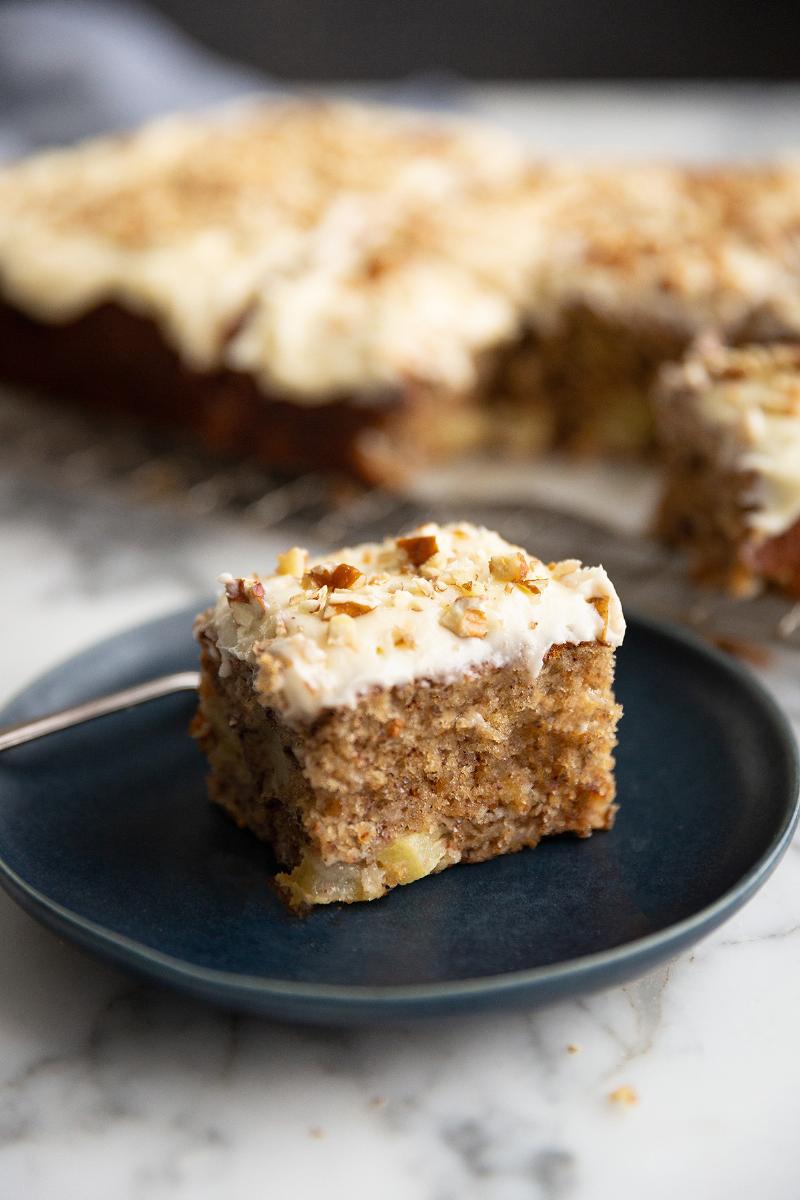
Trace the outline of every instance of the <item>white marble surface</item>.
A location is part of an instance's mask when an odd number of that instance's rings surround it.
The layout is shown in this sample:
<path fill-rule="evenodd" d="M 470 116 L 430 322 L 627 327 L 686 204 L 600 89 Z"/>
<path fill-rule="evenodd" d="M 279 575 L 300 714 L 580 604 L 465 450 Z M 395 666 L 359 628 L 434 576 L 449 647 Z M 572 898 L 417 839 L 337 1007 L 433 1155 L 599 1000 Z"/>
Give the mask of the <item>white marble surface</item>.
<path fill-rule="evenodd" d="M 103 1200 L 309 1197 L 435 1200 L 617 1200 L 624 1195 L 673 1200 L 676 1192 L 706 1200 L 790 1200 L 798 1195 L 797 1154 L 800 981 L 800 847 L 794 845 L 776 874 L 744 911 L 695 949 L 639 983 L 541 1012 L 353 1032 L 295 1029 L 223 1014 L 141 985 L 92 961 L 39 927 L 0 894 L 0 1200 Z M 100 636 L 205 593 L 219 569 L 248 570 L 274 556 L 275 539 L 219 519 L 187 518 L 160 507 L 136 508 L 113 491 L 81 488 L 79 459 L 53 483 L 24 463 L 5 461 L 0 479 L 0 702 L 40 671 Z M 635 110 L 616 101 L 604 112 L 580 93 L 558 108 L 566 130 L 619 129 Z M 799 724 L 798 652 L 773 646 L 763 676 Z M 662 589 L 629 542 L 632 597 L 656 605 Z M 697 118 L 700 129 L 729 128 L 735 112 L 718 96 Z M 758 620 L 771 630 L 777 608 L 734 617 L 750 634 Z M 638 1104 L 614 1104 L 608 1095 L 624 1084 L 636 1090 Z M 689 130 L 694 107 L 662 119 Z M 785 123 L 787 93 L 781 90 L 775 111 Z"/>

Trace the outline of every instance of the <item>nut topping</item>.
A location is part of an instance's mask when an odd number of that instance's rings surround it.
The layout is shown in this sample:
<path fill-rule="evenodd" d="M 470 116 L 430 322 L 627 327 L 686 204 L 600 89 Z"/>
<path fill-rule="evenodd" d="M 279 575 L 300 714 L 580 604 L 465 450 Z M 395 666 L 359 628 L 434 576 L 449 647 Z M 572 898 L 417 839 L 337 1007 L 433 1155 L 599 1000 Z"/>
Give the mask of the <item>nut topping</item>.
<path fill-rule="evenodd" d="M 414 566 L 420 566 L 438 553 L 439 548 L 435 535 L 423 535 L 401 538 L 397 538 L 397 546 L 405 552 Z"/>
<path fill-rule="evenodd" d="M 462 597 L 445 609 L 440 618 L 440 624 L 462 638 L 472 637 L 477 638 L 483 638 L 487 636 L 489 627 L 486 613 L 470 598 Z"/>
<path fill-rule="evenodd" d="M 548 578 L 532 577 L 516 582 L 515 586 L 530 595 L 539 595 L 549 582 Z"/>
<path fill-rule="evenodd" d="M 425 523 L 404 537 L 339 551 L 316 563 L 296 546 L 279 557 L 276 574 L 268 578 L 224 576 L 225 591 L 215 613 L 220 636 L 219 671 L 224 674 L 236 658 L 264 668 L 258 676 L 261 694 L 269 693 L 274 704 L 298 716 L 313 715 L 322 706 L 348 702 L 364 688 L 386 686 L 412 679 L 434 679 L 487 664 L 521 660 L 536 672 L 557 638 L 582 639 L 618 645 L 624 626 L 616 597 L 602 569 L 583 569 L 575 558 L 547 568 L 541 560 L 488 530 L 469 525 L 443 526 Z"/>
<path fill-rule="evenodd" d="M 341 614 L 353 618 L 365 615 L 373 611 L 376 606 L 352 600 L 343 600 L 332 597 L 328 600 L 328 605 L 335 608 L 337 614 Z"/>
<path fill-rule="evenodd" d="M 519 551 L 513 554 L 490 557 L 490 572 L 493 578 L 501 582 L 520 582 L 526 578 L 529 566 L 526 556 Z"/>
<path fill-rule="evenodd" d="M 605 639 L 607 635 L 609 618 L 609 608 L 610 604 L 609 597 L 601 595 L 589 598 L 588 603 L 595 607 L 603 622 L 603 628 L 601 638 Z"/>
<path fill-rule="evenodd" d="M 554 580 L 560 580 L 581 568 L 582 564 L 580 560 L 574 559 L 567 559 L 560 562 L 553 562 L 547 565 L 551 575 Z"/>
<path fill-rule="evenodd" d="M 399 649 L 414 649 L 416 646 L 416 641 L 408 630 L 398 627 L 394 627 L 392 631 L 393 645 Z"/>
<path fill-rule="evenodd" d="M 290 575 L 301 580 L 306 571 L 308 562 L 308 553 L 304 548 L 294 547 L 279 555 L 277 561 L 277 575 Z"/>
<path fill-rule="evenodd" d="M 305 573 L 302 580 L 304 587 L 313 587 L 318 588 L 326 586 L 332 589 L 346 589 L 361 586 L 365 580 L 364 574 L 357 568 L 349 564 L 343 562 L 333 567 L 323 564 L 315 566 Z"/>
<path fill-rule="evenodd" d="M 335 589 L 347 589 L 356 587 L 359 583 L 364 581 L 365 577 L 359 569 L 347 563 L 340 563 L 333 571 L 330 582 L 330 586 Z"/>
<path fill-rule="evenodd" d="M 226 595 L 230 604 L 248 604 L 252 602 L 262 610 L 265 609 L 263 584 L 258 580 L 254 580 L 248 583 L 244 578 L 231 578 L 226 580 L 224 585 Z"/>

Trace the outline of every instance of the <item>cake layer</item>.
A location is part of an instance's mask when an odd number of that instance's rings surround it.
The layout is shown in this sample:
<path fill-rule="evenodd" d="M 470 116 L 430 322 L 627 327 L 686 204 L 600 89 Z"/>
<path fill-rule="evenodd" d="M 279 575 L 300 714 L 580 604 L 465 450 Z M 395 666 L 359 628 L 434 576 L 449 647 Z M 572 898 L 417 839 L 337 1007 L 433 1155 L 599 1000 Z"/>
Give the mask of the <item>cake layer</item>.
<path fill-rule="evenodd" d="M 419 391 L 387 392 L 367 405 L 349 396 L 322 406 L 300 407 L 277 395 L 268 395 L 245 373 L 224 368 L 201 372 L 188 367 L 165 339 L 153 319 L 137 315 L 115 304 L 106 304 L 63 324 L 49 325 L 0 301 L 0 378 L 80 403 L 105 417 L 126 416 L 181 433 L 213 453 L 295 471 L 309 469 L 340 469 L 369 482 L 389 484 L 407 475 L 459 435 L 459 397 L 441 396 L 436 416 Z"/>
<path fill-rule="evenodd" d="M 327 710 L 312 726 L 299 729 L 285 725 L 254 693 L 248 665 L 237 660 L 228 675 L 220 677 L 212 656 L 206 658 L 200 719 L 195 728 L 211 765 L 210 795 L 235 821 L 269 843 L 287 872 L 277 877 L 294 906 L 375 899 L 395 885 L 407 883 L 460 862 L 477 862 L 535 845 L 546 835 L 570 832 L 584 837 L 611 826 L 614 816 L 613 750 L 620 711 L 612 694 L 613 649 L 598 643 L 553 647 L 536 678 L 523 660 L 501 667 L 485 665 L 448 682 L 408 683 L 371 694 L 356 706 Z"/>

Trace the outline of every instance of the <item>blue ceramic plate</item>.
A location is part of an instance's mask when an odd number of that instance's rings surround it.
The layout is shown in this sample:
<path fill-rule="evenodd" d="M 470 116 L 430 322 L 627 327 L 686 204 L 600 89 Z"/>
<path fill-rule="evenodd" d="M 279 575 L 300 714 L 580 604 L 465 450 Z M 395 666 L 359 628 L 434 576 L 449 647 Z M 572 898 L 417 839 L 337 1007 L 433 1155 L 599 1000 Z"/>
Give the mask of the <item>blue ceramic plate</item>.
<path fill-rule="evenodd" d="M 293 1020 L 342 1024 L 493 1008 L 528 1007 L 622 982 L 645 972 L 712 930 L 745 902 L 766 879 L 787 847 L 797 816 L 797 761 L 793 734 L 772 701 L 741 667 L 677 630 L 634 619 L 618 659 L 618 693 L 625 708 L 618 754 L 619 814 L 615 830 L 583 840 L 559 836 L 530 851 L 476 866 L 461 866 L 397 891 L 374 904 L 323 908 L 300 920 L 288 912 L 268 885 L 273 866 L 269 851 L 206 803 L 203 761 L 187 733 L 193 697 L 172 697 L 8 752 L 0 758 L 0 882 L 26 910 L 67 938 L 138 974 L 228 1006 Z M 29 688 L 3 716 L 10 722 L 196 663 L 188 611 L 121 635 L 59 667 Z"/>

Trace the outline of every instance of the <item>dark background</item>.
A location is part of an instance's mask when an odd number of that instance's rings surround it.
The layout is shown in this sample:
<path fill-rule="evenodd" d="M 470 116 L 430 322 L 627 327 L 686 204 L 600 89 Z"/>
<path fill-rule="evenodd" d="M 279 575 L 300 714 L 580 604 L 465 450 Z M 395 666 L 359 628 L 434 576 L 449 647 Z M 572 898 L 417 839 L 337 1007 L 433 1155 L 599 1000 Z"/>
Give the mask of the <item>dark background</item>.
<path fill-rule="evenodd" d="M 283 78 L 315 80 L 390 79 L 428 71 L 445 71 L 477 79 L 609 79 L 688 78 L 795 79 L 800 73 L 800 4 L 795 0 L 694 0 L 602 0 L 269 0 L 157 0 L 156 6 L 208 46 Z"/>

